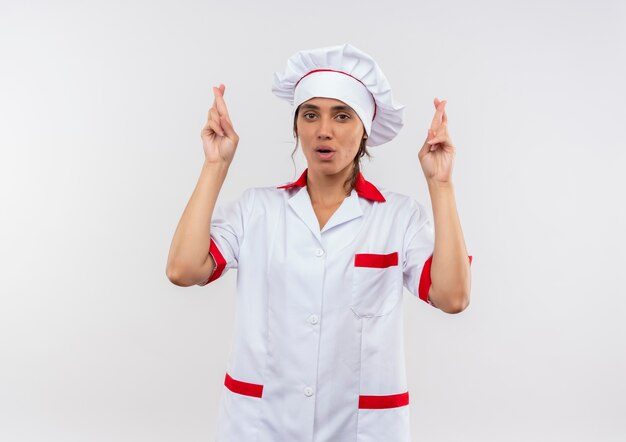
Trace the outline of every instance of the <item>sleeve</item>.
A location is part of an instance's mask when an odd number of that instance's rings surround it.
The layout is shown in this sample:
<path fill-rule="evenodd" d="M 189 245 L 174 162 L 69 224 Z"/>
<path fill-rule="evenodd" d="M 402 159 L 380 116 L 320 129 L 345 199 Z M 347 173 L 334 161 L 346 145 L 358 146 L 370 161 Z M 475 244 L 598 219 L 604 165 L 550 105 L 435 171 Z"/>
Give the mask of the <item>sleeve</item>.
<path fill-rule="evenodd" d="M 411 205 L 413 209 L 405 235 L 403 251 L 403 279 L 404 287 L 415 296 L 429 303 L 428 296 L 428 292 L 430 288 L 430 265 L 432 261 L 432 255 L 434 251 L 434 226 L 423 205 L 413 200 Z"/>
<path fill-rule="evenodd" d="M 432 257 L 434 250 L 434 225 L 423 205 L 416 201 L 412 201 L 413 209 L 405 237 L 403 263 L 403 282 L 405 287 L 415 296 L 429 304 L 434 306 L 430 301 L 428 296 L 431 285 L 430 271 L 432 262 Z M 469 257 L 470 266 L 472 261 L 472 256 Z"/>
<path fill-rule="evenodd" d="M 207 280 L 196 285 L 204 286 L 222 276 L 230 269 L 236 269 L 238 265 L 240 247 L 243 242 L 246 228 L 247 220 L 251 211 L 254 198 L 254 189 L 248 189 L 236 200 L 223 205 L 218 205 L 213 212 L 210 228 L 210 234 L 211 238 L 209 252 L 215 261 L 216 265 L 212 274 Z"/>

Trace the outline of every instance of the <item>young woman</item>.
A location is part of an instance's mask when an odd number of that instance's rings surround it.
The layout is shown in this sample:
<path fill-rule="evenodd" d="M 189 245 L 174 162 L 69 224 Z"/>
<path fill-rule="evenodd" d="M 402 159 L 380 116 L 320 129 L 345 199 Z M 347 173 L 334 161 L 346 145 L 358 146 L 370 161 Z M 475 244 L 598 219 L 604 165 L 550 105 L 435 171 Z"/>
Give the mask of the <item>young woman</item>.
<path fill-rule="evenodd" d="M 455 151 L 449 135 L 444 101 L 434 100 L 435 114 L 426 139 L 418 155 L 433 204 L 434 226 L 422 204 L 401 194 L 381 189 L 365 179 L 358 165 L 368 146 L 380 145 L 394 138 L 402 126 L 402 107 L 393 100 L 389 83 L 373 58 L 349 44 L 298 52 L 289 59 L 285 72 L 274 76 L 273 92 L 293 105 L 294 131 L 308 165 L 297 181 L 281 186 L 247 189 L 236 202 L 214 207 L 239 142 L 224 99 L 225 86 L 213 88 L 215 99 L 201 134 L 206 159 L 199 180 L 173 237 L 166 274 L 175 285 L 205 285 L 221 276 L 226 270 L 236 268 L 238 297 L 233 340 L 220 405 L 217 441 L 376 441 L 409 442 L 409 400 L 404 361 L 402 298 L 404 286 L 416 297 L 448 313 L 461 312 L 469 303 L 470 265 L 457 213 L 451 176 Z"/>

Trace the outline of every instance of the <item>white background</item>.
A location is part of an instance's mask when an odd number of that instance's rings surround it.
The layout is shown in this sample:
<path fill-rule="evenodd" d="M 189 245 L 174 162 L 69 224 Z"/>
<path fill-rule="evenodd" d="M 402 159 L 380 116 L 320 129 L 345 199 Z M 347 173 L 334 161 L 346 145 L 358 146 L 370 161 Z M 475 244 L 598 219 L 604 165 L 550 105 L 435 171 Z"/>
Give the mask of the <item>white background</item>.
<path fill-rule="evenodd" d="M 0 13 L 0 441 L 212 441 L 230 344 L 235 303 L 235 270 L 209 286 L 180 288 L 167 281 L 165 268 L 172 235 L 199 176 L 204 156 L 199 135 L 213 98 L 210 86 L 226 83 L 226 101 L 241 142 L 219 201 L 236 199 L 246 187 L 280 184 L 296 178 L 305 165 L 299 155 L 295 171 L 290 156 L 293 145 L 288 105 L 271 94 L 271 77 L 296 50 L 350 43 L 374 56 L 390 80 L 397 100 L 405 105 L 405 128 L 393 142 L 371 150 L 376 159 L 364 165 L 365 178 L 380 186 L 413 196 L 430 207 L 428 191 L 417 156 L 434 113 L 433 98 L 447 99 L 450 134 L 457 148 L 454 175 L 457 203 L 468 251 L 473 257 L 471 306 L 461 314 L 448 316 L 405 293 L 407 365 L 414 441 L 626 441 L 626 255 L 624 194 L 625 143 L 626 11 L 623 1 L 421 1 L 417 2 L 279 1 L 0 1 Z"/>

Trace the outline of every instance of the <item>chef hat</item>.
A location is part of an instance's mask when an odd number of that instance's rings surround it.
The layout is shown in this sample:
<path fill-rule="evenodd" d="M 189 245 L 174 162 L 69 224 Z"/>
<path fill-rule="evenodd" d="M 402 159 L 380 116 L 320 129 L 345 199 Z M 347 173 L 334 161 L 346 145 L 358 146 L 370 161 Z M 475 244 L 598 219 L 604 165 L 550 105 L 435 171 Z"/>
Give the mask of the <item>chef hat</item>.
<path fill-rule="evenodd" d="M 287 100 L 292 106 L 292 119 L 299 105 L 314 97 L 334 98 L 344 102 L 354 110 L 361 120 L 368 135 L 366 146 L 377 146 L 393 139 L 403 126 L 403 110 L 404 106 L 394 101 L 388 80 L 374 59 L 367 54 L 349 44 L 300 51 L 290 57 L 284 73 L 274 72 L 272 91 L 280 98 Z"/>

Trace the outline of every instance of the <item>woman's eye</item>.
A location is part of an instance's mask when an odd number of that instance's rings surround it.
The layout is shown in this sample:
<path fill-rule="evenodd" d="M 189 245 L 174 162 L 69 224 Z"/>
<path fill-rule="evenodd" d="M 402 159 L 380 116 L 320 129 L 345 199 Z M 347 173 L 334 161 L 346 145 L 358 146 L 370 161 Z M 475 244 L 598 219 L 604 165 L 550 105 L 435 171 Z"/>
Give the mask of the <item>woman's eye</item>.
<path fill-rule="evenodd" d="M 340 114 L 336 117 L 341 121 L 346 121 L 350 119 L 350 116 L 346 114 Z"/>
<path fill-rule="evenodd" d="M 305 119 L 311 119 L 315 117 L 315 115 L 316 114 L 308 112 L 310 113 L 306 113 L 303 115 Z"/>

